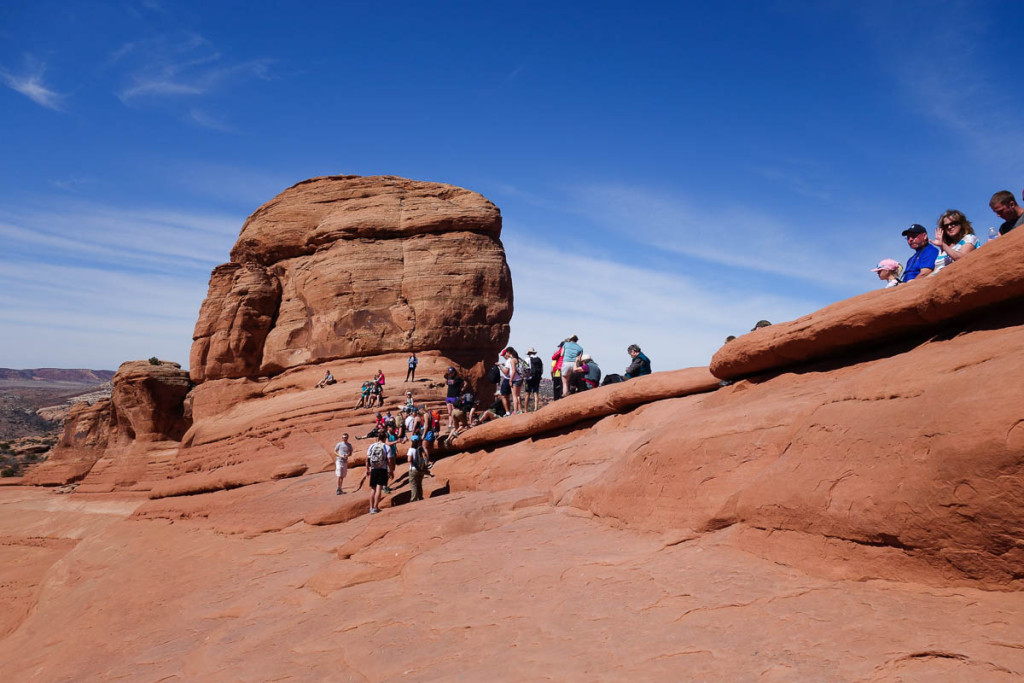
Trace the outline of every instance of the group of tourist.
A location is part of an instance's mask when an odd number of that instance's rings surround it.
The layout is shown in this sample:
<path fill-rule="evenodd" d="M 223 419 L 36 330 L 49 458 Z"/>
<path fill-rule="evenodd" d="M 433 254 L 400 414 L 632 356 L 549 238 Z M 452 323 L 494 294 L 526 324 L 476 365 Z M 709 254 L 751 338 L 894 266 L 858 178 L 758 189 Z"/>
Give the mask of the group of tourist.
<path fill-rule="evenodd" d="M 905 266 L 895 259 L 888 258 L 881 261 L 872 269 L 888 288 L 924 277 L 934 275 L 950 264 L 982 246 L 971 223 L 961 211 L 951 209 L 946 211 L 939 217 L 933 238 L 929 239 L 927 229 L 918 223 L 913 224 L 901 233 L 913 251 Z M 989 201 L 990 209 L 1004 221 L 998 229 L 992 228 L 989 235 L 990 241 L 1006 234 L 1024 223 L 1024 209 L 1016 201 L 1013 194 L 1008 191 L 999 191 Z"/>

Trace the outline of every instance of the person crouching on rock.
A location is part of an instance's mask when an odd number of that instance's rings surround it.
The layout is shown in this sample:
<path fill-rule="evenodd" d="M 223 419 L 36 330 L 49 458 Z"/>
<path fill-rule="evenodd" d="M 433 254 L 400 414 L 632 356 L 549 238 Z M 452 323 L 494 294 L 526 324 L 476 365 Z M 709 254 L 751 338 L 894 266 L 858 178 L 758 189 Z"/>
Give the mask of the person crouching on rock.
<path fill-rule="evenodd" d="M 344 479 L 347 473 L 348 459 L 353 450 L 352 446 L 349 442 L 349 434 L 343 433 L 340 441 L 335 445 L 335 472 L 337 479 L 337 487 L 336 494 L 340 496 L 343 492 L 342 488 Z"/>
<path fill-rule="evenodd" d="M 382 500 L 384 489 L 388 482 L 389 449 L 385 442 L 385 435 L 381 432 L 367 450 L 366 466 L 371 491 L 370 514 L 380 513 L 380 504 Z"/>

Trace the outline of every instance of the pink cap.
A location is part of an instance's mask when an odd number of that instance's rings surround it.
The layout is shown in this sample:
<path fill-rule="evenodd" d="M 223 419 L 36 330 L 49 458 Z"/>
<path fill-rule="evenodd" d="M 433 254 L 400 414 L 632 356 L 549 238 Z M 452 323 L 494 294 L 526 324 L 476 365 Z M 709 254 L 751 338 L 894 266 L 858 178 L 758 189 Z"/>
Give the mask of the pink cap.
<path fill-rule="evenodd" d="M 878 272 L 882 270 L 897 271 L 901 268 L 901 264 L 893 259 L 883 259 L 878 264 L 876 268 L 870 269 L 874 272 Z"/>

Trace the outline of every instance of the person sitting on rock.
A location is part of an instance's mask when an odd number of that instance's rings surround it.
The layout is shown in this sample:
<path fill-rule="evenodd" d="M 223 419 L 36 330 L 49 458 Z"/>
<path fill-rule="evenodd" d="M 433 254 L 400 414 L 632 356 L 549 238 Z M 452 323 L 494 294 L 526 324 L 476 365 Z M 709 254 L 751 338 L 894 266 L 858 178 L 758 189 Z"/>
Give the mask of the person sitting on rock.
<path fill-rule="evenodd" d="M 372 382 L 367 381 L 362 383 L 360 399 L 354 407 L 354 409 L 365 408 L 370 408 L 371 399 L 371 388 Z"/>
<path fill-rule="evenodd" d="M 482 424 L 507 415 L 503 402 L 500 397 L 495 397 L 495 400 L 490 407 L 482 412 L 475 424 Z"/>
<path fill-rule="evenodd" d="M 998 216 L 1004 220 L 999 229 L 999 236 L 1004 235 L 1021 225 L 1024 224 L 1024 208 L 1020 207 L 1017 203 L 1012 192 L 1006 191 L 995 192 L 990 201 L 990 207 Z"/>
<path fill-rule="evenodd" d="M 650 359 L 642 352 L 639 346 L 635 344 L 630 344 L 627 350 L 632 359 L 631 363 L 627 368 L 624 374 L 622 375 L 623 379 L 628 379 L 645 375 L 649 375 L 652 372 Z"/>
<path fill-rule="evenodd" d="M 599 366 L 590 355 L 585 353 L 580 358 L 584 367 L 580 373 L 581 382 L 584 388 L 589 389 L 595 388 L 600 385 L 601 375 L 601 370 Z"/>
<path fill-rule="evenodd" d="M 370 407 L 373 407 L 376 402 L 377 407 L 383 407 L 384 403 L 384 398 L 382 385 L 376 381 L 372 381 L 370 384 L 371 395 L 370 400 Z"/>
<path fill-rule="evenodd" d="M 935 268 L 935 262 L 939 255 L 938 249 L 929 243 L 927 231 L 923 226 L 915 223 L 902 232 L 909 246 L 914 250 L 914 254 L 909 258 L 903 273 L 903 282 L 908 283 L 918 278 L 931 274 Z"/>
<path fill-rule="evenodd" d="M 939 217 L 935 237 L 931 242 L 939 251 L 933 275 L 945 267 L 958 260 L 979 246 L 979 241 L 974 232 L 973 226 L 963 213 L 957 210 L 948 210 Z"/>
<path fill-rule="evenodd" d="M 413 352 L 408 359 L 408 367 L 405 382 L 415 381 L 415 373 L 418 362 L 415 352 Z"/>
<path fill-rule="evenodd" d="M 379 434 L 383 434 L 386 429 L 386 423 L 381 413 L 377 412 L 374 426 L 367 435 L 362 437 L 358 436 L 355 439 L 360 440 L 366 438 L 376 438 Z"/>
<path fill-rule="evenodd" d="M 877 266 L 871 270 L 876 273 L 879 279 L 886 282 L 885 288 L 889 288 L 894 287 L 902 283 L 901 275 L 903 268 L 899 262 L 893 259 L 884 259 L 877 264 Z"/>
<path fill-rule="evenodd" d="M 330 370 L 328 369 L 324 377 L 321 381 L 317 383 L 316 388 L 323 388 L 328 385 L 336 384 L 336 380 Z"/>

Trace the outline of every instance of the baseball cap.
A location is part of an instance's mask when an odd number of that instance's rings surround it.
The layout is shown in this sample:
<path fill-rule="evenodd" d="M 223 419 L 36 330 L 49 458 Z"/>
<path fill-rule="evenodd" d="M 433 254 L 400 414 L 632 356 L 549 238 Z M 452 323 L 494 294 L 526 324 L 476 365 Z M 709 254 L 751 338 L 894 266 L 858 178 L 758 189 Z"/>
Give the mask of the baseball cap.
<path fill-rule="evenodd" d="M 927 229 L 920 225 L 915 223 L 911 225 L 908 229 L 904 230 L 901 234 L 906 237 L 912 235 L 927 233 Z"/>
<path fill-rule="evenodd" d="M 893 259 L 884 259 L 879 262 L 877 266 L 871 270 L 876 273 L 882 270 L 897 271 L 901 268 L 901 264 Z"/>

